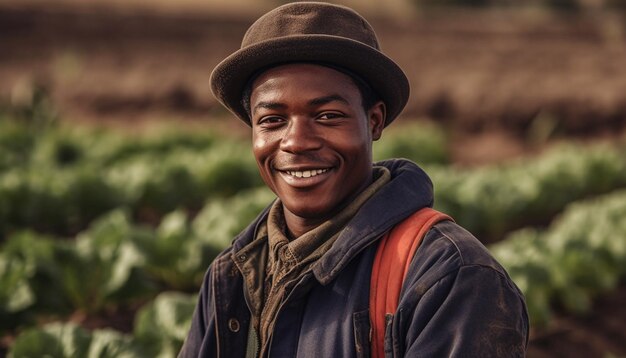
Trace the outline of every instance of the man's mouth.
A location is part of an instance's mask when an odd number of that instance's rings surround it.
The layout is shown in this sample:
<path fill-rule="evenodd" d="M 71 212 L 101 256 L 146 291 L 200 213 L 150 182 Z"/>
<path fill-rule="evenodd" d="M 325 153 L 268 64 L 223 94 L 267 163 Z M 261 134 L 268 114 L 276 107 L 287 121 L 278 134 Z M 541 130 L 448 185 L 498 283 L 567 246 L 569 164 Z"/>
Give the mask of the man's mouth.
<path fill-rule="evenodd" d="M 286 173 L 294 177 L 299 178 L 307 178 L 314 177 L 329 171 L 329 167 L 324 169 L 315 169 L 300 171 L 293 171 L 289 170 L 283 171 Z"/>

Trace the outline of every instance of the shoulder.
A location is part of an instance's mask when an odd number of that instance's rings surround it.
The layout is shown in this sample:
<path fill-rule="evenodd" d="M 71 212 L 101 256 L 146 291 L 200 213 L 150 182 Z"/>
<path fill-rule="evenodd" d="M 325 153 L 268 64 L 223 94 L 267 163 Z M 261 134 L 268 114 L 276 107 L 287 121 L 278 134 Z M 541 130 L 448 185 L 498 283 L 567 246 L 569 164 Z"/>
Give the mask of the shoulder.
<path fill-rule="evenodd" d="M 408 342 L 414 342 L 407 350 L 406 356 L 414 356 L 418 352 L 427 356 L 451 356 L 456 352 L 464 352 L 465 356 L 523 356 L 527 343 L 529 324 L 524 297 L 503 268 L 491 255 L 485 246 L 471 234 L 455 223 L 449 221 L 436 224 L 424 238 L 414 257 L 403 286 L 399 308 L 400 316 L 398 323 L 404 330 Z"/>
<path fill-rule="evenodd" d="M 503 270 L 499 263 L 494 259 L 487 249 L 475 236 L 459 225 L 451 221 L 444 221 L 435 225 L 427 234 L 422 244 L 425 249 L 424 251 L 429 251 L 430 254 L 440 254 L 458 256 L 458 265 L 480 265 L 494 268 L 499 271 Z"/>
<path fill-rule="evenodd" d="M 444 221 L 435 225 L 424 238 L 413 259 L 409 272 L 412 281 L 419 281 L 424 290 L 445 278 L 454 279 L 460 272 L 473 274 L 466 278 L 480 285 L 487 276 L 491 278 L 497 277 L 498 281 L 508 286 L 515 294 L 522 295 L 513 283 L 505 270 L 490 253 L 486 247 L 474 236 L 456 223 L 449 221 Z"/>

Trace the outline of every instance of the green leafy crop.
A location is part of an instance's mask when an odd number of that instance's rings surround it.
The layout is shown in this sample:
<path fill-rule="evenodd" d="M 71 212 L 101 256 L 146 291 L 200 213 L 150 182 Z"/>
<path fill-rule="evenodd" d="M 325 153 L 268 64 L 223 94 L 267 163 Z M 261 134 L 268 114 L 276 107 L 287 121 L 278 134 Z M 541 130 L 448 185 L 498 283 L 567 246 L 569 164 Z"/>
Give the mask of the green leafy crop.
<path fill-rule="evenodd" d="M 557 304 L 574 313 L 586 313 L 590 309 L 592 298 L 601 293 L 615 289 L 620 280 L 626 276 L 626 191 L 622 190 L 591 200 L 570 205 L 554 223 L 546 230 L 526 229 L 513 233 L 503 241 L 489 247 L 494 255 L 505 267 L 514 281 L 518 284 L 526 296 L 531 318 L 536 325 L 545 325 L 550 319 L 552 305 Z"/>

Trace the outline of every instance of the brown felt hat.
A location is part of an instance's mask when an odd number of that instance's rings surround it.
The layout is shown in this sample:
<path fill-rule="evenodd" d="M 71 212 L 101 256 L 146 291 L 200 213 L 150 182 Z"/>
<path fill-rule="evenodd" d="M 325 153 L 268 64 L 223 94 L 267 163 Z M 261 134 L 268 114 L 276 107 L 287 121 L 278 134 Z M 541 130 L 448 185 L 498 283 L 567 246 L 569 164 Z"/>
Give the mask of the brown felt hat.
<path fill-rule="evenodd" d="M 252 24 L 244 36 L 240 49 L 218 64 L 211 75 L 211 89 L 218 100 L 249 126 L 250 121 L 241 100 L 246 86 L 251 77 L 260 70 L 287 63 L 302 62 L 324 63 L 346 69 L 356 74 L 366 81 L 385 103 L 387 112 L 385 126 L 392 122 L 400 113 L 406 104 L 409 94 L 409 83 L 405 74 L 395 62 L 381 52 L 374 30 L 364 18 L 350 8 L 321 2 L 297 2 L 281 6 L 265 14 Z"/>

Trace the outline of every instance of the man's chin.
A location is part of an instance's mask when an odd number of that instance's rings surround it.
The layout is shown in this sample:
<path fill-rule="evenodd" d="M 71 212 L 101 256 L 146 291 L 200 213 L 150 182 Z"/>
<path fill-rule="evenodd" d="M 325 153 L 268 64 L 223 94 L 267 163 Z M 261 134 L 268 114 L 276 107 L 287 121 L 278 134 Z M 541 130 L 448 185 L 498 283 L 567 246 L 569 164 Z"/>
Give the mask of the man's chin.
<path fill-rule="evenodd" d="M 292 215 L 296 216 L 303 219 L 312 220 L 324 220 L 328 217 L 332 215 L 334 208 L 329 205 L 311 206 L 310 203 L 300 203 L 286 202 L 281 199 L 284 209 Z"/>

